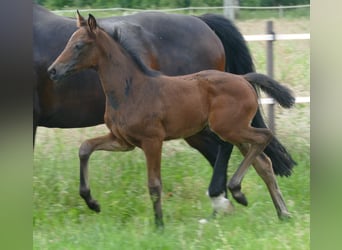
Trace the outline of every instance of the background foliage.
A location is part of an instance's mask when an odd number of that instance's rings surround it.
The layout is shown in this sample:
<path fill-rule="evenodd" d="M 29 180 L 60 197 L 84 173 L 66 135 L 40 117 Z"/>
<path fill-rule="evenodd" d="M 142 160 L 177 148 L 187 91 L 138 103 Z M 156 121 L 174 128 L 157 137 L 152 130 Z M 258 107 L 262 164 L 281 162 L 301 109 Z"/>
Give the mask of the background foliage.
<path fill-rule="evenodd" d="M 138 8 L 144 9 L 153 8 L 181 7 L 186 7 L 207 6 L 222 6 L 224 1 L 222 0 L 176 0 L 172 1 L 166 0 L 73 0 L 75 1 L 67 0 L 35 0 L 35 2 L 52 9 L 62 8 L 67 6 L 70 7 L 99 7 L 103 8 L 107 7 Z M 242 0 L 244 1 L 239 1 L 241 6 L 269 6 L 288 5 L 305 4 L 309 4 L 311 0 Z"/>

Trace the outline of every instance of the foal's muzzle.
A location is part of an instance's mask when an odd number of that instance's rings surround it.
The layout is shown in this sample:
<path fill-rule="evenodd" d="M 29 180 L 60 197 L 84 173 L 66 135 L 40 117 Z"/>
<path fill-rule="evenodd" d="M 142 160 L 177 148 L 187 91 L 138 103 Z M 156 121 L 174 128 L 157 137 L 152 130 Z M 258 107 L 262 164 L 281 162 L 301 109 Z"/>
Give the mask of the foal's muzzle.
<path fill-rule="evenodd" d="M 57 75 L 57 72 L 55 68 L 49 68 L 48 71 L 49 77 L 53 80 L 57 80 L 55 79 Z"/>
<path fill-rule="evenodd" d="M 61 80 L 61 79 L 66 77 L 67 73 L 64 69 L 63 67 L 56 67 L 55 65 L 52 65 L 48 68 L 47 72 L 51 80 L 56 81 Z"/>

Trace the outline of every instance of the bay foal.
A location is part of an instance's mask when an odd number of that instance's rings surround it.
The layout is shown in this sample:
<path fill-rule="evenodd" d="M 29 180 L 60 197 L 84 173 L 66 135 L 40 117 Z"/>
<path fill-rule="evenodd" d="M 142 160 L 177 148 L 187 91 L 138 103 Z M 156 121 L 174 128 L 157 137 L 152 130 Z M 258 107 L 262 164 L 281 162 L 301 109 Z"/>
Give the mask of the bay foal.
<path fill-rule="evenodd" d="M 92 198 L 88 181 L 88 161 L 91 153 L 97 150 L 118 151 L 128 151 L 138 147 L 142 149 L 146 158 L 149 192 L 152 200 L 156 225 L 163 226 L 161 199 L 162 184 L 160 171 L 161 167 L 161 154 L 163 141 L 168 140 L 188 137 L 200 131 L 207 126 L 220 138 L 237 146 L 245 157 L 231 179 L 228 186 L 234 198 L 241 203 L 247 203 L 244 195 L 241 191 L 241 182 L 249 166 L 253 162 L 258 173 L 263 179 L 269 190 L 278 214 L 279 218 L 290 217 L 273 173 L 271 160 L 262 152 L 272 138 L 272 134 L 268 128 L 255 128 L 250 125 L 258 107 L 258 97 L 254 87 L 258 86 L 274 98 L 284 107 L 291 107 L 294 102 L 294 98 L 288 89 L 265 75 L 252 73 L 241 76 L 214 70 L 203 71 L 193 74 L 174 77 L 165 76 L 158 72 L 148 69 L 137 56 L 126 50 L 122 42 L 114 40 L 98 26 L 95 18 L 90 14 L 87 22 L 78 12 L 77 24 L 79 28 L 71 37 L 62 53 L 48 69 L 51 79 L 57 80 L 79 70 L 87 68 L 95 68 L 98 72 L 106 98 L 105 123 L 110 131 L 107 135 L 87 140 L 82 143 L 79 150 L 80 164 L 80 194 L 90 209 L 100 212 L 100 205 Z"/>

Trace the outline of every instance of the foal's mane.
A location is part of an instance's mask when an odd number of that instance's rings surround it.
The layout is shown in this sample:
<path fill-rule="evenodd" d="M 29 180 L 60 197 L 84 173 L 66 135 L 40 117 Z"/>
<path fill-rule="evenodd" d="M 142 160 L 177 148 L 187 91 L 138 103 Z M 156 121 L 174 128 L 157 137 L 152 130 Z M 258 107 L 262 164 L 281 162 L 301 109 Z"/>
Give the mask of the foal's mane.
<path fill-rule="evenodd" d="M 121 35 L 120 30 L 117 29 L 116 28 L 111 36 L 113 39 L 115 41 L 121 46 L 126 53 L 133 61 L 143 74 L 147 75 L 152 77 L 161 75 L 161 72 L 154 70 L 150 68 L 144 63 L 139 55 L 136 51 L 138 51 L 139 50 L 135 48 L 127 42 L 126 43 L 127 39 L 123 39 Z M 105 32 L 103 29 L 102 30 Z"/>

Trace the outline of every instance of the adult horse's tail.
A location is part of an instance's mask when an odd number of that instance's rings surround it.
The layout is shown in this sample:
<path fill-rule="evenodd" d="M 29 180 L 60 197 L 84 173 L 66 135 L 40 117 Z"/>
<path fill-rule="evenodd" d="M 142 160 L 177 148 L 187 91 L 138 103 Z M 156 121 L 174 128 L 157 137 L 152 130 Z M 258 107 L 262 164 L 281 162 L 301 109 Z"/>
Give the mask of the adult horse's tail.
<path fill-rule="evenodd" d="M 225 71 L 236 74 L 244 74 L 255 71 L 255 68 L 253 63 L 252 58 L 246 43 L 242 35 L 235 25 L 228 19 L 220 15 L 214 14 L 205 14 L 198 17 L 208 25 L 212 29 L 222 42 L 225 51 L 226 57 L 226 64 Z"/>
<path fill-rule="evenodd" d="M 220 15 L 212 14 L 206 14 L 198 17 L 208 25 L 215 33 L 219 38 L 223 44 L 226 56 L 226 71 L 236 74 L 244 74 L 255 71 L 255 69 L 250 52 L 242 35 L 234 24 L 229 20 Z M 270 143 L 265 149 L 264 151 L 270 158 L 272 162 L 274 173 L 281 176 L 291 176 L 293 166 L 297 164 L 292 158 L 283 145 L 274 137 Z M 255 127 L 266 127 L 266 125 L 261 114 L 260 110 L 259 108 L 251 124 Z"/>

